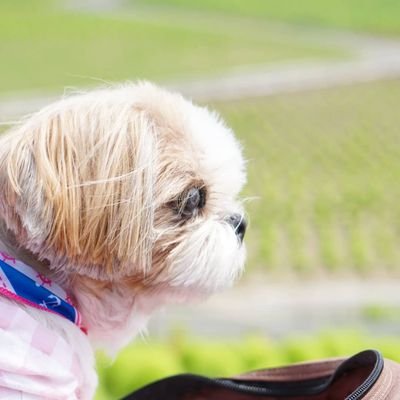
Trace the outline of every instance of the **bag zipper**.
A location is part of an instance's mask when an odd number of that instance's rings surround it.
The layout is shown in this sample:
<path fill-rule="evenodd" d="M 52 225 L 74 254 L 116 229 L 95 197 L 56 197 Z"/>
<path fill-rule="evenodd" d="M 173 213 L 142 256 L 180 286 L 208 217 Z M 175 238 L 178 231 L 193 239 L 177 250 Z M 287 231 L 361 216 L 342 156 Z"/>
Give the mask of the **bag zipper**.
<path fill-rule="evenodd" d="M 242 391 L 249 394 L 254 394 L 268 396 L 286 396 L 284 397 L 297 396 L 299 388 L 285 388 L 283 392 L 281 389 L 262 387 L 256 385 L 252 385 L 248 383 L 237 382 L 229 380 L 223 379 L 215 379 L 214 382 L 216 382 L 221 386 L 227 389 L 238 390 Z M 316 383 L 307 387 L 307 385 L 304 381 L 302 384 L 302 389 L 307 390 L 308 388 L 308 393 L 302 393 L 303 396 L 314 395 L 319 393 L 327 387 L 327 377 L 319 378 L 311 380 Z"/>
<path fill-rule="evenodd" d="M 365 381 L 351 394 L 344 400 L 360 400 L 371 388 L 375 383 L 379 377 L 383 369 L 384 365 L 384 360 L 382 356 L 379 352 L 374 350 L 374 352 L 377 358 L 377 361 L 372 371 Z"/>
<path fill-rule="evenodd" d="M 225 379 L 216 379 L 213 381 L 228 389 L 237 390 L 260 395 L 283 396 L 289 397 L 298 395 L 298 393 L 289 394 L 290 389 L 285 393 L 277 393 L 277 390 L 272 388 L 262 387 L 243 382 L 237 382 Z M 384 360 L 381 354 L 375 350 L 368 350 L 375 355 L 376 361 L 372 371 L 366 379 L 355 391 L 345 398 L 345 400 L 361 400 L 364 396 L 372 387 L 376 382 L 382 372 L 384 365 Z M 309 387 L 309 393 L 301 395 L 314 395 L 319 393 L 328 387 L 327 377 L 316 379 L 313 382 L 324 381 L 321 383 Z"/>

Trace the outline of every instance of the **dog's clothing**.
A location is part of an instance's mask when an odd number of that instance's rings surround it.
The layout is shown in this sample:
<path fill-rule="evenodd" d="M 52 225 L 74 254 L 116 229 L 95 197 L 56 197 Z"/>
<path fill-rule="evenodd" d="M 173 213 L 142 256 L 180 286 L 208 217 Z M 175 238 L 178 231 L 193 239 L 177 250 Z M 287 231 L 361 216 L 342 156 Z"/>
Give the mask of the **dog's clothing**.
<path fill-rule="evenodd" d="M 62 338 L 49 329 L 41 325 L 26 312 L 16 304 L 0 303 L 0 399 L 15 400 L 77 400 L 82 398 L 78 389 L 81 385 L 81 372 L 78 358 L 73 348 L 66 343 Z"/>
<path fill-rule="evenodd" d="M 82 374 L 81 367 L 78 356 L 74 350 L 62 337 L 38 322 L 22 307 L 18 303 L 61 315 L 80 326 L 80 315 L 69 299 L 64 290 L 47 278 L 42 276 L 28 266 L 0 251 L 0 295 L 8 298 L 13 301 L 0 302 L 0 399 L 15 400 L 75 400 L 88 398 L 86 393 L 80 393 Z"/>

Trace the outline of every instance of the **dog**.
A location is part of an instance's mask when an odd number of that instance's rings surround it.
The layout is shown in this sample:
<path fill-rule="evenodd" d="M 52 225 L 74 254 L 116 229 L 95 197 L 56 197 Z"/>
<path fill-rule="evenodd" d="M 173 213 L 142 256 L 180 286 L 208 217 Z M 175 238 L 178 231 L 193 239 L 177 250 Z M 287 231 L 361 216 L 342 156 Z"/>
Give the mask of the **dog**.
<path fill-rule="evenodd" d="M 115 353 L 144 329 L 151 314 L 164 305 L 200 299 L 232 284 L 242 271 L 245 259 L 244 234 L 247 226 L 238 196 L 246 179 L 242 148 L 232 132 L 216 113 L 147 82 L 139 82 L 70 95 L 26 118 L 0 137 L 0 365 L 0 393 L 8 399 L 92 399 L 97 384 L 93 350 L 100 347 Z"/>

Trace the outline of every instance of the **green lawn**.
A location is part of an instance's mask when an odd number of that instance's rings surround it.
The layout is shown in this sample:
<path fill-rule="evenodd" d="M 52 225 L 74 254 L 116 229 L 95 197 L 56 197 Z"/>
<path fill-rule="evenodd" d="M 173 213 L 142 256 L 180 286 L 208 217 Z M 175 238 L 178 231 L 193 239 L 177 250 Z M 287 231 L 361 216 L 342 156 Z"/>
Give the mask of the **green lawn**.
<path fill-rule="evenodd" d="M 178 373 L 188 372 L 217 377 L 222 376 L 228 377 L 243 372 L 263 368 L 285 365 L 295 362 L 314 360 L 324 358 L 353 355 L 360 351 L 372 348 L 380 350 L 385 357 L 400 362 L 399 352 L 400 340 L 396 337 L 372 337 L 356 331 L 337 331 L 333 332 L 324 332 L 310 336 L 293 336 L 283 340 L 273 341 L 261 336 L 250 336 L 241 340 L 219 341 L 190 338 L 180 335 L 173 337 L 166 341 L 147 343 L 136 342 L 120 353 L 113 365 L 104 357 L 99 355 L 98 364 L 99 368 L 100 384 L 96 400 L 114 400 L 119 399 L 124 395 L 155 380 Z"/>
<path fill-rule="evenodd" d="M 247 242 L 249 249 L 249 268 L 269 269 L 280 274 L 294 270 L 314 275 L 329 271 L 367 273 L 400 272 L 400 118 L 397 105 L 400 101 L 400 80 L 366 84 L 350 87 L 217 104 L 215 106 L 235 129 L 242 141 L 248 158 L 249 182 L 245 195 L 256 198 L 248 202 L 250 224 Z"/>
<path fill-rule="evenodd" d="M 248 25 L 244 27 L 237 23 L 224 24 L 222 19 L 205 24 L 193 17 L 176 20 L 149 13 L 139 15 L 121 10 L 118 14 L 95 14 L 72 12 L 62 8 L 60 2 L 48 0 L 33 0 L 26 2 L 19 0 L 2 0 L 0 4 L 0 52 L 2 61 L 0 65 L 0 93 L 29 90 L 61 90 L 69 85 L 78 87 L 100 84 L 95 80 L 117 81 L 142 78 L 160 80 L 185 78 L 220 73 L 235 66 L 259 64 L 295 59 L 334 58 L 342 57 L 346 53 L 337 48 L 307 43 L 290 36 Z"/>
<path fill-rule="evenodd" d="M 169 6 L 183 10 L 204 11 L 208 13 L 220 13 L 226 15 L 232 15 L 272 21 L 281 21 L 303 25 L 325 26 L 365 31 L 381 34 L 400 34 L 400 2 L 395 0 L 297 0 L 207 0 L 131 0 L 133 5 L 142 4 L 140 5 L 163 7 Z"/>

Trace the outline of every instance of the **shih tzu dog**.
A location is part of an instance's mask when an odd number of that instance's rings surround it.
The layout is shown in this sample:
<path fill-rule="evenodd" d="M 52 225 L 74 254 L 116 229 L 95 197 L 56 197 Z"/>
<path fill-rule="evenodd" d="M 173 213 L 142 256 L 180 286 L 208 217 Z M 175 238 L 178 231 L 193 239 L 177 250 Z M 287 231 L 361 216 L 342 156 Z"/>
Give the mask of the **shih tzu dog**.
<path fill-rule="evenodd" d="M 97 345 L 115 351 L 129 342 L 145 325 L 150 314 L 162 305 L 203 297 L 232 283 L 242 270 L 245 254 L 242 242 L 246 227 L 242 208 L 236 197 L 245 181 L 244 164 L 240 147 L 229 128 L 215 114 L 186 100 L 179 95 L 165 91 L 149 83 L 139 83 L 66 97 L 24 120 L 0 138 L 0 399 L 92 399 L 96 384 L 93 350 Z"/>

